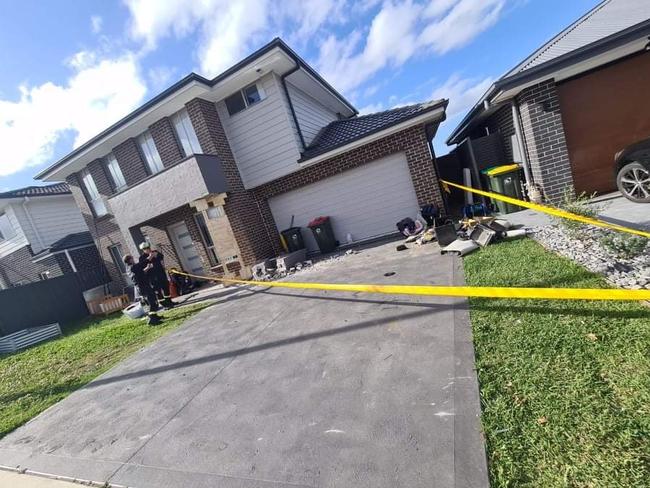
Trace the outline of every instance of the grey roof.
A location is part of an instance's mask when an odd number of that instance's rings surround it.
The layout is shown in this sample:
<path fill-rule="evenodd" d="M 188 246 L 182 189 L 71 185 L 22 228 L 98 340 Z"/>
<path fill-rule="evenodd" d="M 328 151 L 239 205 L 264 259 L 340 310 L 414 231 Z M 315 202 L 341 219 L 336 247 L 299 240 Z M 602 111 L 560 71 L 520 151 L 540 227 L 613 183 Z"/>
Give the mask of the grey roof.
<path fill-rule="evenodd" d="M 50 245 L 49 252 L 55 252 L 73 248 L 78 247 L 89 245 L 94 243 L 92 236 L 88 231 L 70 234 L 69 234 Z"/>
<path fill-rule="evenodd" d="M 67 183 L 56 183 L 51 185 L 41 186 L 30 186 L 18 189 L 0 193 L 0 198 L 4 199 L 13 198 L 60 195 L 67 194 L 72 194 Z"/>
<path fill-rule="evenodd" d="M 334 121 L 321 129 L 312 142 L 303 153 L 301 161 L 307 160 L 375 133 L 441 107 L 446 107 L 448 100 L 441 99 L 392 109 L 380 112 Z"/>
<path fill-rule="evenodd" d="M 506 77 L 526 70 L 551 60 L 633 26 L 645 20 L 650 18 L 650 0 L 605 0 L 545 44 L 505 75 Z"/>
<path fill-rule="evenodd" d="M 33 256 L 32 257 L 32 261 L 54 253 L 61 252 L 67 249 L 72 249 L 85 246 L 94 245 L 94 241 L 90 232 L 86 231 L 82 232 L 69 234 L 51 244 L 48 248 L 44 249 Z"/>

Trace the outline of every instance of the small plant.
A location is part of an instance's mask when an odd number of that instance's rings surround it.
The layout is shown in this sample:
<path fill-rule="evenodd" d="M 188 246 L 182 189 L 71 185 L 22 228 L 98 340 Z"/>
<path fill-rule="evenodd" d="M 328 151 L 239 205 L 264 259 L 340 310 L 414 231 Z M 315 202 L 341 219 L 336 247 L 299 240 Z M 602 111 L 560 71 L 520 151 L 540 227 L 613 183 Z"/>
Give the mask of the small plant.
<path fill-rule="evenodd" d="M 589 203 L 596 193 L 589 195 L 583 192 L 576 196 L 571 187 L 566 187 L 563 193 L 562 200 L 558 206 L 562 209 L 581 216 L 593 218 L 597 218 L 598 214 L 602 210 L 601 206 Z M 557 218 L 558 222 L 570 236 L 575 237 L 583 229 L 586 224 L 571 220 L 562 218 Z"/>
<path fill-rule="evenodd" d="M 608 233 L 601 237 L 599 241 L 602 246 L 618 257 L 628 259 L 633 258 L 645 252 L 650 241 L 646 237 L 624 234 L 618 234 Z"/>

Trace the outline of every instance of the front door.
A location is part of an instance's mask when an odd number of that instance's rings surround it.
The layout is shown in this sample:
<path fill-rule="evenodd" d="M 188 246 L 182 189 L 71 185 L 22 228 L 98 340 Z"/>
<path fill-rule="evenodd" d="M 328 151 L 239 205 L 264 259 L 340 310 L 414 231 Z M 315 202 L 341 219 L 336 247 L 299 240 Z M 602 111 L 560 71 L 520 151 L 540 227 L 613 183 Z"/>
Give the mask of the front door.
<path fill-rule="evenodd" d="M 200 257 L 196 249 L 192 240 L 186 224 L 184 222 L 180 222 L 169 227 L 168 230 L 182 265 L 185 271 L 190 273 L 199 274 L 203 274 L 203 268 Z"/>

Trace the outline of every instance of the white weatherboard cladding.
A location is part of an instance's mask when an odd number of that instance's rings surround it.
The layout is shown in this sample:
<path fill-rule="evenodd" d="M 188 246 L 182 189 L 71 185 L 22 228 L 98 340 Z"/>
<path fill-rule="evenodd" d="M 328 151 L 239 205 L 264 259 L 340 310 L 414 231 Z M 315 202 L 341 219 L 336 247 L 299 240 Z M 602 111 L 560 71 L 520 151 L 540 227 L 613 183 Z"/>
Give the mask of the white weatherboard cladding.
<path fill-rule="evenodd" d="M 406 217 L 414 218 L 419 210 L 417 199 L 404 153 L 398 153 L 344 172 L 323 180 L 269 199 L 269 204 L 279 232 L 289 227 L 292 215 L 295 215 L 294 226 L 303 227 L 303 235 L 308 250 L 317 251 L 318 247 L 307 225 L 313 218 L 320 216 L 331 216 L 335 237 L 342 243 L 346 242 L 348 232 L 352 235 L 354 242 L 390 234 L 397 231 L 396 223 Z"/>
<path fill-rule="evenodd" d="M 265 96 L 263 100 L 248 107 L 240 112 L 230 116 L 223 101 L 217 102 L 217 109 L 243 181 L 247 189 L 273 180 L 299 169 L 297 161 L 300 157 L 296 135 L 290 121 L 290 114 L 286 102 L 282 96 L 279 81 L 272 73 L 263 77 L 257 82 L 264 92 Z"/>
<path fill-rule="evenodd" d="M 310 144 L 321 129 L 329 123 L 338 119 L 337 114 L 328 109 L 313 98 L 301 90 L 295 87 L 291 83 L 287 83 L 287 89 L 291 98 L 295 113 L 306 145 Z"/>
<path fill-rule="evenodd" d="M 5 209 L 0 211 L 0 213 L 5 213 L 14 230 L 14 234 L 10 239 L 4 240 L 0 240 L 0 258 L 10 254 L 29 244 L 22 227 L 17 216 L 13 205 L 8 205 Z"/>
<path fill-rule="evenodd" d="M 45 246 L 48 246 L 69 234 L 88 231 L 88 228 L 80 211 L 76 204 L 71 194 L 66 196 L 48 197 L 36 197 L 31 199 L 26 205 L 32 220 Z M 30 239 L 34 253 L 38 252 L 42 249 L 36 236 L 32 236 Z"/>

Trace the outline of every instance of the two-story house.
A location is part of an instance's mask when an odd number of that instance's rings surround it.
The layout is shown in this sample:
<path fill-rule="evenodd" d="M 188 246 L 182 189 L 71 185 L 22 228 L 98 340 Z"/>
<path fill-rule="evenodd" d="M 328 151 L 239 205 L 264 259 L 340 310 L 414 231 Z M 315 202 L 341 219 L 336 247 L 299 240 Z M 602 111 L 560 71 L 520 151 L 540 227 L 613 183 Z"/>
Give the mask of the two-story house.
<path fill-rule="evenodd" d="M 164 251 L 168 267 L 177 266 L 194 273 L 250 275 L 250 266 L 281 251 L 279 232 L 290 225 L 305 226 L 314 217 L 330 215 L 338 240 L 358 242 L 395 232 L 395 222 L 416 212 L 421 204 L 443 205 L 430 142 L 445 114 L 446 100 L 424 103 L 363 116 L 280 39 L 276 39 L 211 80 L 192 73 L 36 176 L 45 181 L 67 180 L 117 286 L 123 278 L 122 255 L 137 252 L 137 243 L 147 240 Z M 307 231 L 304 237 L 310 251 L 318 248 Z"/>
<path fill-rule="evenodd" d="M 93 288 L 107 282 L 108 277 L 91 235 L 67 184 L 59 183 L 41 187 L 33 186 L 0 193 L 0 288 L 7 288 L 56 277 L 65 274 L 79 272 L 85 289 Z"/>

